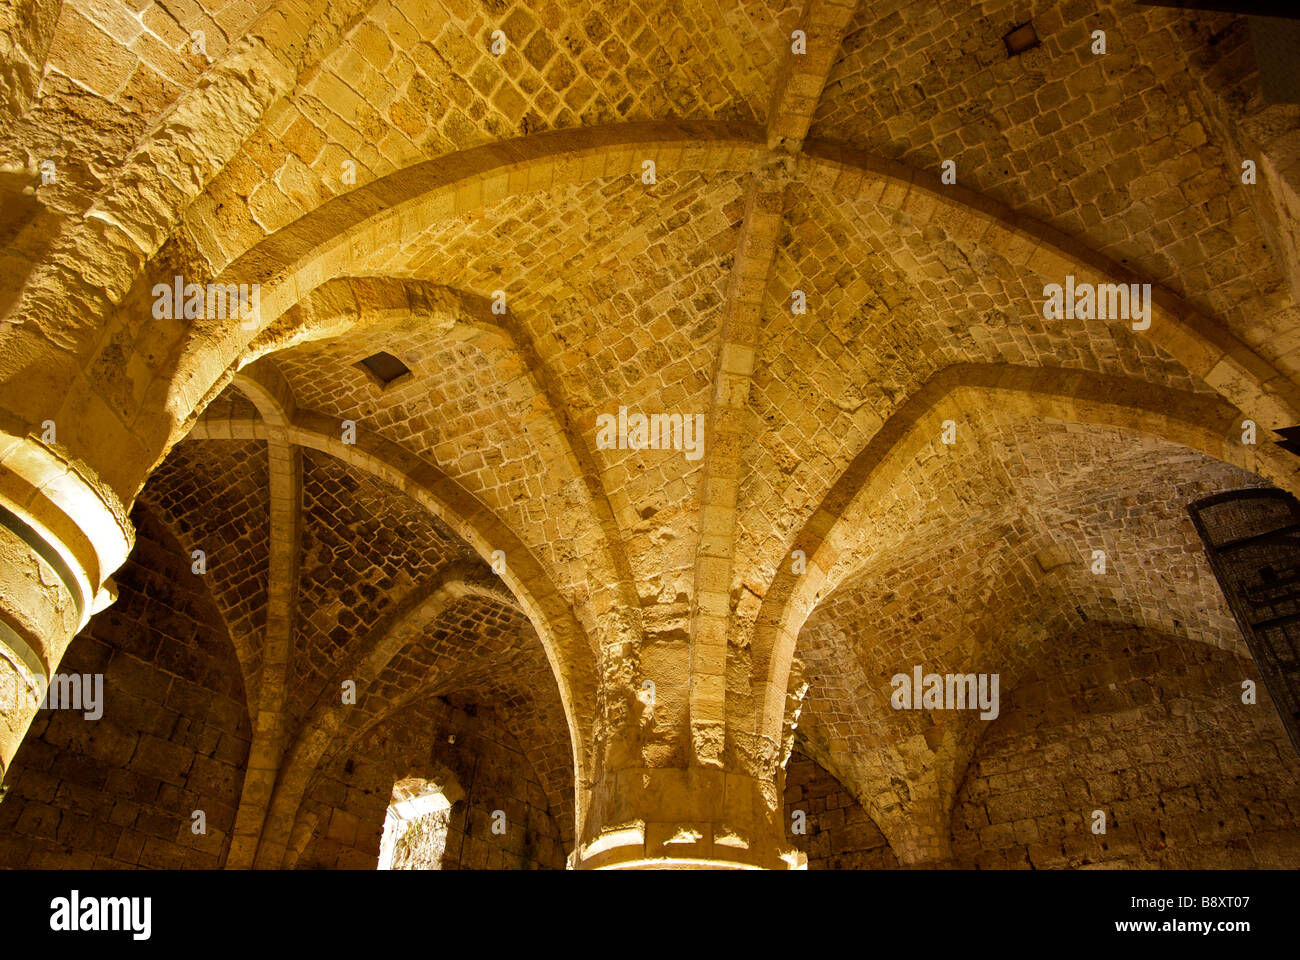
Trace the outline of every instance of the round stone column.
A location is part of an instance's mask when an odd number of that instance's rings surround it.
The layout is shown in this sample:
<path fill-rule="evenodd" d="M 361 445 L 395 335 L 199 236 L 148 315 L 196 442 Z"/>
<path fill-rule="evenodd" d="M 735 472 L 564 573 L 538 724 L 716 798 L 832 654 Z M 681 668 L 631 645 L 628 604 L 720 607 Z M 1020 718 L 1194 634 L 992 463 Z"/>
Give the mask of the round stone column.
<path fill-rule="evenodd" d="M 133 530 L 119 500 L 89 470 L 34 439 L 0 431 L 0 780 L 5 774 L 69 642 L 83 628 L 91 616 L 111 603 L 114 595 L 107 577 L 123 563 L 133 546 Z"/>
<path fill-rule="evenodd" d="M 785 838 L 782 827 L 782 791 L 778 783 L 712 767 L 696 766 L 685 768 L 627 768 L 607 773 L 594 788 L 583 832 L 570 864 L 581 869 L 806 869 L 806 858 Z"/>

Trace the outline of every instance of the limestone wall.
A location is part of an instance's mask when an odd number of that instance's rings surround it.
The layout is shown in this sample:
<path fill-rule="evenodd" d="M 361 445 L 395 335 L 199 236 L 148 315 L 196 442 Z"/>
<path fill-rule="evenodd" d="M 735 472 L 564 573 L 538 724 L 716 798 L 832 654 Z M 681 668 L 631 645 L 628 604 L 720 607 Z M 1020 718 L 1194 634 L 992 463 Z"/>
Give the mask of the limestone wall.
<path fill-rule="evenodd" d="M 808 856 L 808 869 L 828 870 L 897 868 L 898 862 L 883 834 L 862 807 L 840 783 L 813 760 L 795 749 L 786 767 L 785 822 L 795 846 Z M 794 813 L 802 809 L 806 819 L 806 834 L 793 833 Z"/>
<path fill-rule="evenodd" d="M 395 781 L 410 777 L 450 777 L 465 797 L 452 805 L 441 869 L 563 869 L 566 851 L 545 794 L 520 745 L 490 711 L 432 701 L 392 717 L 374 728 L 364 739 L 326 760 L 324 770 L 308 789 L 298 827 L 314 823 L 314 833 L 295 865 L 300 868 L 375 869 L 385 817 Z M 494 832 L 494 812 L 504 811 L 504 833 Z"/>
<path fill-rule="evenodd" d="M 85 711 L 41 709 L 15 759 L 0 810 L 0 866 L 41 868 L 176 867 L 215 868 L 223 864 L 241 790 L 251 736 L 239 667 L 221 618 L 202 580 L 191 573 L 188 556 L 159 522 L 139 508 L 132 517 L 137 527 L 137 549 L 117 575 L 120 598 L 73 640 L 58 670 L 64 674 L 103 674 L 102 717 L 86 720 Z M 206 814 L 206 835 L 192 833 L 192 813 L 199 809 Z"/>
<path fill-rule="evenodd" d="M 1001 716 L 984 732 L 953 811 L 953 849 L 958 865 L 968 867 L 1057 868 L 1091 866 L 1150 868 L 1293 868 L 1300 853 L 1300 783 L 1296 778 L 1297 757 L 1261 684 L 1257 705 L 1241 704 L 1242 680 L 1260 678 L 1252 663 L 1227 652 L 1141 630 L 1100 625 L 1060 643 L 1034 677 L 1006 697 Z M 1106 812 L 1106 834 L 1092 834 L 1092 810 Z"/>

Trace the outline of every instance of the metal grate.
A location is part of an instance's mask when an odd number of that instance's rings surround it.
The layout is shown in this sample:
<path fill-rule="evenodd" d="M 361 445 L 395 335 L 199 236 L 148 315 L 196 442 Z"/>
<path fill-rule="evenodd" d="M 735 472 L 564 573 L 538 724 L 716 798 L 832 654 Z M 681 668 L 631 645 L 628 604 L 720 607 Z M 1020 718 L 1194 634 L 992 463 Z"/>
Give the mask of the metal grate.
<path fill-rule="evenodd" d="M 1283 490 L 1256 488 L 1219 494 L 1188 505 L 1188 511 L 1205 547 L 1207 557 L 1293 744 L 1300 755 L 1300 503 Z"/>

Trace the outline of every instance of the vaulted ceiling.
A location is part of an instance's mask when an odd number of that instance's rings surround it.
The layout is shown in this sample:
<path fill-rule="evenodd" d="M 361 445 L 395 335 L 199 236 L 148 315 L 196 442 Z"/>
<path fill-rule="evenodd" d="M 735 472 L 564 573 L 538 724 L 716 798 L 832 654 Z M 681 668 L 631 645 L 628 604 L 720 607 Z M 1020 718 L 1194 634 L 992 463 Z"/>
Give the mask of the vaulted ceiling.
<path fill-rule="evenodd" d="M 897 845 L 909 845 L 889 783 L 900 770 L 950 805 L 974 741 L 958 728 L 931 735 L 872 700 L 901 663 L 996 664 L 1007 683 L 1089 619 L 1131 623 L 1241 652 L 1183 508 L 1199 495 L 1267 482 L 1298 489 L 1294 463 L 1269 445 L 1267 429 L 1300 423 L 1300 314 L 1293 254 L 1296 109 L 1241 94 L 1254 76 L 1242 20 L 1118 3 L 1003 2 L 613 3 L 311 0 L 227 4 L 35 0 L 24 48 L 40 84 L 11 69 L 0 175 L 7 249 L 0 263 L 0 403 L 12 418 L 65 420 L 64 441 L 122 499 L 139 498 L 210 564 L 209 586 L 237 651 L 251 714 L 274 711 L 280 748 L 324 724 L 343 743 L 417 698 L 455 694 L 498 705 L 568 826 L 598 723 L 597 692 L 619 643 L 676 645 L 700 634 L 715 595 L 725 609 L 727 724 L 807 681 L 804 748 L 843 780 Z M 596 446 L 596 418 L 620 408 L 704 414 L 711 433 L 702 459 Z M 1065 277 L 1156 285 L 1152 330 L 1122 320 L 1046 321 L 1042 288 Z M 262 285 L 260 324 L 152 319 L 151 288 L 173 278 Z M 364 665 L 372 682 L 353 713 L 327 721 L 335 683 Z M 381 388 L 358 362 L 381 351 L 399 358 L 412 376 Z M 1042 45 L 1008 58 L 1002 34 L 1031 19 Z M 1253 157 L 1272 180 L 1243 185 L 1240 161 Z M 802 549 L 817 575 L 794 580 L 788 557 Z M 919 779 L 900 745 L 925 738 Z M 1263 428 L 1257 448 L 1238 442 L 1245 417 Z M 809 32 L 807 62 L 791 55 L 791 32 Z M 443 598 L 411 622 L 408 607 L 431 592 Z M 944 420 L 957 424 L 957 446 L 937 442 Z M 1108 575 L 1088 571 L 1096 549 L 1108 554 Z M 328 746 L 301 755 L 304 779 Z"/>

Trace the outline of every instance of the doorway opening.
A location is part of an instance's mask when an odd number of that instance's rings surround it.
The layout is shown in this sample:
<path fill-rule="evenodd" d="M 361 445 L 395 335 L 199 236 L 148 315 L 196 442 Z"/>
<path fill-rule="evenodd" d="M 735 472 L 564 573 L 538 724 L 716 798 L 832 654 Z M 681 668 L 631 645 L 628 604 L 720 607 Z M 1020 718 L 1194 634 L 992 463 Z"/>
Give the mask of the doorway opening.
<path fill-rule="evenodd" d="M 450 821 L 451 803 L 444 794 L 442 786 L 429 780 L 410 778 L 395 783 L 385 820 L 378 863 L 378 870 L 441 870 Z"/>

